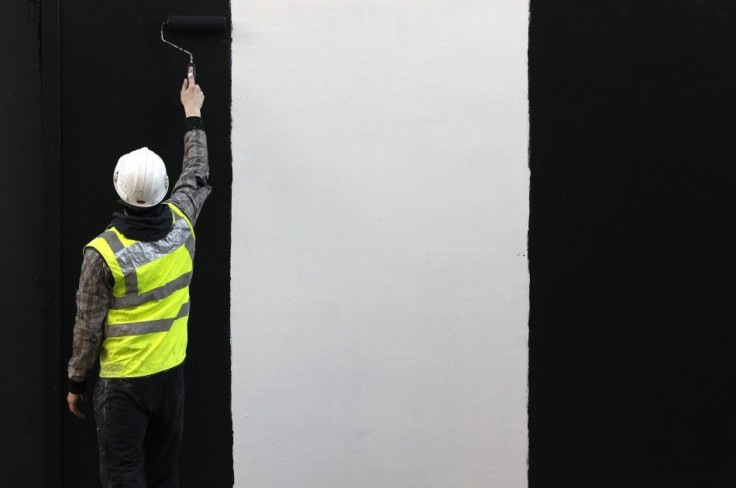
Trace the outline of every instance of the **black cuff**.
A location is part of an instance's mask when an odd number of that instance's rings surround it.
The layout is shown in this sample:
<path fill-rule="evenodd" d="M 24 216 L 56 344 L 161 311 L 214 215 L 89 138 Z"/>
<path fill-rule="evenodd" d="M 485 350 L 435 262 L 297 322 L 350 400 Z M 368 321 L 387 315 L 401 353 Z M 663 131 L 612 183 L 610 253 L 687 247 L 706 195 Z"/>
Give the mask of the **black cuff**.
<path fill-rule="evenodd" d="M 78 382 L 73 380 L 69 379 L 69 392 L 75 394 L 81 394 L 86 392 L 87 388 L 87 381 Z"/>
<path fill-rule="evenodd" d="M 197 129 L 204 130 L 204 126 L 201 117 L 192 116 L 185 119 L 185 132 Z"/>

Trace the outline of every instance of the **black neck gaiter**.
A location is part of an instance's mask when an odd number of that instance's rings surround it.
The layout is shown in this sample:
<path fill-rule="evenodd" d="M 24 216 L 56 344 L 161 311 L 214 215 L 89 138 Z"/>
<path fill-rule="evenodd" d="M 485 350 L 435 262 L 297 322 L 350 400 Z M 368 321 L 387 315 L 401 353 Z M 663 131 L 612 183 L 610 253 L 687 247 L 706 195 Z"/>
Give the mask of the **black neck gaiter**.
<path fill-rule="evenodd" d="M 111 224 L 126 237 L 130 239 L 149 242 L 158 240 L 167 235 L 171 229 L 172 225 L 172 215 L 169 206 L 161 204 L 151 208 L 139 209 L 126 209 L 127 215 L 121 212 L 114 212 Z"/>

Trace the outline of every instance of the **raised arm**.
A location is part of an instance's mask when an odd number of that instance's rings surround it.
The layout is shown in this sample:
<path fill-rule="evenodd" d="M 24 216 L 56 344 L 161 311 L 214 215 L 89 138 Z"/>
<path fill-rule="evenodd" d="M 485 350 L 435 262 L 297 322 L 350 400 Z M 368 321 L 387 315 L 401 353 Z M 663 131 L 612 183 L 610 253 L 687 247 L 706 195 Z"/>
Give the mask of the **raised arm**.
<path fill-rule="evenodd" d="M 204 95 L 200 87 L 195 81 L 191 67 L 187 79 L 183 80 L 180 96 L 186 117 L 185 126 L 183 167 L 179 178 L 174 187 L 171 197 L 168 201 L 177 206 L 189 219 L 191 223 L 195 224 L 203 205 L 212 190 L 207 182 L 209 175 L 209 166 L 206 135 L 201 117 L 201 110 L 204 100 Z"/>

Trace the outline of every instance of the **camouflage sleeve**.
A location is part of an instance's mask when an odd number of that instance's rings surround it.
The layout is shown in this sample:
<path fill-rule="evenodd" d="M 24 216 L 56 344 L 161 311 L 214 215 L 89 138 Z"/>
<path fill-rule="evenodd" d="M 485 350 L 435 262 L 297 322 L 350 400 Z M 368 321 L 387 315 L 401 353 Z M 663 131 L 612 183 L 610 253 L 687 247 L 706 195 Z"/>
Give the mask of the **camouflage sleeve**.
<path fill-rule="evenodd" d="M 113 278 L 108 266 L 98 252 L 89 249 L 85 252 L 81 269 L 79 285 L 76 298 L 77 311 L 73 334 L 72 356 L 68 364 L 69 389 L 73 393 L 83 393 L 86 389 L 86 381 L 98 358 L 102 341 L 104 322 L 112 294 Z"/>
<path fill-rule="evenodd" d="M 194 225 L 206 200 L 212 189 L 207 182 L 209 175 L 209 167 L 206 135 L 200 117 L 188 117 L 186 121 L 187 132 L 184 137 L 185 146 L 182 171 L 179 178 L 174 187 L 171 197 L 168 201 L 176 206 L 189 218 L 190 222 Z"/>

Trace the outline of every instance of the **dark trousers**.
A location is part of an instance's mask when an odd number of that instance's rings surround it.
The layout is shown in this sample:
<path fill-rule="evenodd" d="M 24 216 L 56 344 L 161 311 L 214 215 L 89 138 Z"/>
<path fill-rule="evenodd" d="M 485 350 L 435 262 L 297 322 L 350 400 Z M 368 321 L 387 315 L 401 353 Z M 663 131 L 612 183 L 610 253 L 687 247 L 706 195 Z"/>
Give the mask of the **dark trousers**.
<path fill-rule="evenodd" d="M 183 430 L 184 398 L 184 364 L 169 370 L 142 378 L 99 378 L 94 393 L 94 406 L 100 458 L 100 475 L 103 488 L 146 488 L 174 488 L 179 486 L 179 471 L 178 462 Z"/>

